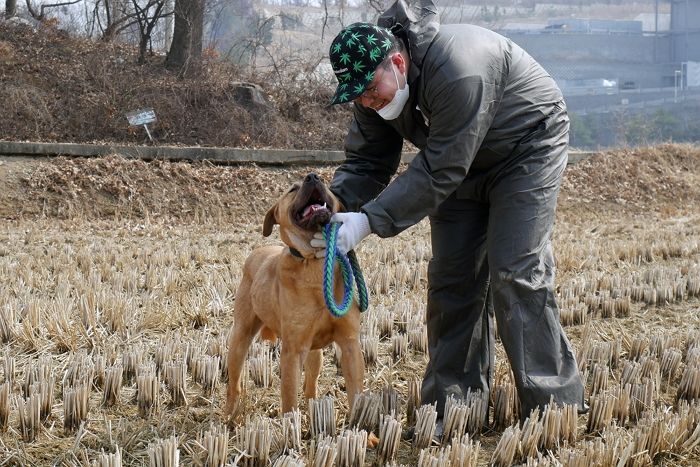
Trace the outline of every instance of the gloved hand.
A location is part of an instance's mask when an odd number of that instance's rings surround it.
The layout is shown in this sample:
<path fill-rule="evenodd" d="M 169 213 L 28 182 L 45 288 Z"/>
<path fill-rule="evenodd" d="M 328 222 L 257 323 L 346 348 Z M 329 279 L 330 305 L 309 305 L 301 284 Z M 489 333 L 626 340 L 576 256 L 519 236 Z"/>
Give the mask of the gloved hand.
<path fill-rule="evenodd" d="M 340 253 L 345 254 L 352 250 L 367 236 L 371 233 L 368 219 L 366 214 L 353 212 L 351 213 L 337 213 L 333 215 L 330 221 L 332 223 L 342 223 L 336 235 L 336 248 Z M 311 246 L 315 248 L 323 248 L 315 253 L 317 258 L 326 257 L 326 244 L 322 232 L 317 232 L 310 242 Z"/>

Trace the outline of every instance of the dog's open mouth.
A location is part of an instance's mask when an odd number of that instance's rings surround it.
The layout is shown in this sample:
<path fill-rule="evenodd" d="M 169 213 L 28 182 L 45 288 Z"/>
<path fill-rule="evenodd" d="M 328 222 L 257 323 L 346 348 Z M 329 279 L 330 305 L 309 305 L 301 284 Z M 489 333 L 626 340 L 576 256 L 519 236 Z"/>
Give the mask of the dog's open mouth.
<path fill-rule="evenodd" d="M 331 209 L 328 205 L 328 201 L 324 199 L 324 196 L 318 188 L 313 188 L 310 192 L 307 200 L 296 213 L 296 220 L 299 226 L 306 229 L 312 230 L 329 222 L 332 215 Z"/>

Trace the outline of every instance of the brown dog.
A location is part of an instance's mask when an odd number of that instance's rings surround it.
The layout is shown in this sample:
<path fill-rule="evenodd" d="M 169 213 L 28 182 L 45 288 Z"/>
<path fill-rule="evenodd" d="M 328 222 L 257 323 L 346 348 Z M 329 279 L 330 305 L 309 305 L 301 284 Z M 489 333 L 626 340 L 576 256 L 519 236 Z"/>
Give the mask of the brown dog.
<path fill-rule="evenodd" d="M 345 316 L 338 318 L 332 316 L 326 307 L 322 290 L 324 260 L 315 257 L 310 240 L 340 207 L 340 203 L 315 173 L 311 173 L 300 183 L 295 183 L 267 213 L 264 220 L 263 235 L 270 236 L 274 224 L 279 224 L 280 236 L 286 246 L 266 246 L 254 250 L 245 262 L 242 279 L 235 299 L 234 323 L 229 336 L 228 367 L 229 377 L 225 415 L 231 415 L 237 407 L 241 391 L 241 372 L 249 347 L 262 327 L 262 337 L 280 336 L 281 342 L 281 395 L 282 413 L 286 413 L 297 407 L 298 390 L 303 362 L 305 371 L 304 394 L 305 398 L 315 398 L 318 378 L 322 363 L 322 348 L 333 342 L 337 343 L 342 351 L 341 364 L 350 406 L 363 387 L 364 365 L 359 343 L 360 313 L 356 301 Z M 342 280 L 337 279 L 334 293 L 338 303 L 342 297 Z M 336 263 L 336 277 L 340 277 Z"/>

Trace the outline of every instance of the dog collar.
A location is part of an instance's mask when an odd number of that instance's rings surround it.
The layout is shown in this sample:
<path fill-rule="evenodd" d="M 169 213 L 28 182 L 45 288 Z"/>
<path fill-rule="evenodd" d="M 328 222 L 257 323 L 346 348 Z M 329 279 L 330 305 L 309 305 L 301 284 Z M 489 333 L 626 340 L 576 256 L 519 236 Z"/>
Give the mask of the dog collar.
<path fill-rule="evenodd" d="M 289 251 L 292 256 L 299 258 L 304 259 L 304 256 L 296 249 L 292 247 L 289 247 Z"/>

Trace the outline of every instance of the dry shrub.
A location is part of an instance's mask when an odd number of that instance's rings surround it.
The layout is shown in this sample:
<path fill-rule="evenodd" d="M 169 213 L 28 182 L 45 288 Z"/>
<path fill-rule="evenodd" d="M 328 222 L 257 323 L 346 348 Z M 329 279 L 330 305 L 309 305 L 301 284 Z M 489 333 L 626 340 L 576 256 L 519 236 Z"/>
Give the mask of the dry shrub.
<path fill-rule="evenodd" d="M 94 218 L 168 216 L 180 219 L 241 221 L 254 215 L 254 222 L 260 222 L 272 201 L 294 182 L 313 170 L 329 181 L 332 174 L 332 167 L 326 169 L 302 167 L 290 169 L 275 168 L 263 169 L 252 166 L 215 166 L 207 162 L 189 162 L 146 161 L 115 156 L 97 158 L 54 158 L 40 164 L 23 174 L 24 194 L 7 194 L 22 200 L 21 205 L 7 202 L 8 213 L 41 214 L 52 217 L 71 218 Z"/>
<path fill-rule="evenodd" d="M 0 114 L 0 128 L 4 128 L 12 126 L 24 126 L 27 138 L 40 138 L 51 131 L 56 122 L 50 110 L 50 101 L 53 97 L 44 90 L 26 81 L 17 83 L 8 83 L 0 86 L 0 100 L 3 104 L 3 110 Z"/>
<path fill-rule="evenodd" d="M 296 167 L 257 167 L 253 165 L 217 166 L 204 162 L 145 161 L 110 156 L 99 158 L 55 158 L 33 165 L 22 173 L 22 185 L 4 194 L 5 202 L 0 204 L 0 214 L 9 216 L 41 214 L 66 218 L 134 217 L 141 218 L 151 215 L 163 215 L 183 219 L 214 219 L 239 221 L 253 215 L 260 221 L 272 201 L 294 182 L 313 170 L 329 181 L 336 166 Z M 684 209 L 693 202 L 700 201 L 700 148 L 678 145 L 667 145 L 644 150 L 618 151 L 597 155 L 567 169 L 562 189 L 560 214 L 566 216 L 587 204 L 601 212 L 600 206 L 637 212 L 644 209 Z"/>
<path fill-rule="evenodd" d="M 639 209 L 651 204 L 674 203 L 685 206 L 689 201 L 700 201 L 700 192 L 698 188 L 700 180 L 700 150 L 697 146 L 671 144 L 648 148 L 622 149 L 599 154 L 567 168 L 562 188 L 562 202 L 613 203 L 623 206 L 627 209 Z"/>
<path fill-rule="evenodd" d="M 4 41 L 0 41 L 0 61 L 6 63 L 10 61 L 14 57 L 14 53 L 12 45 Z"/>

